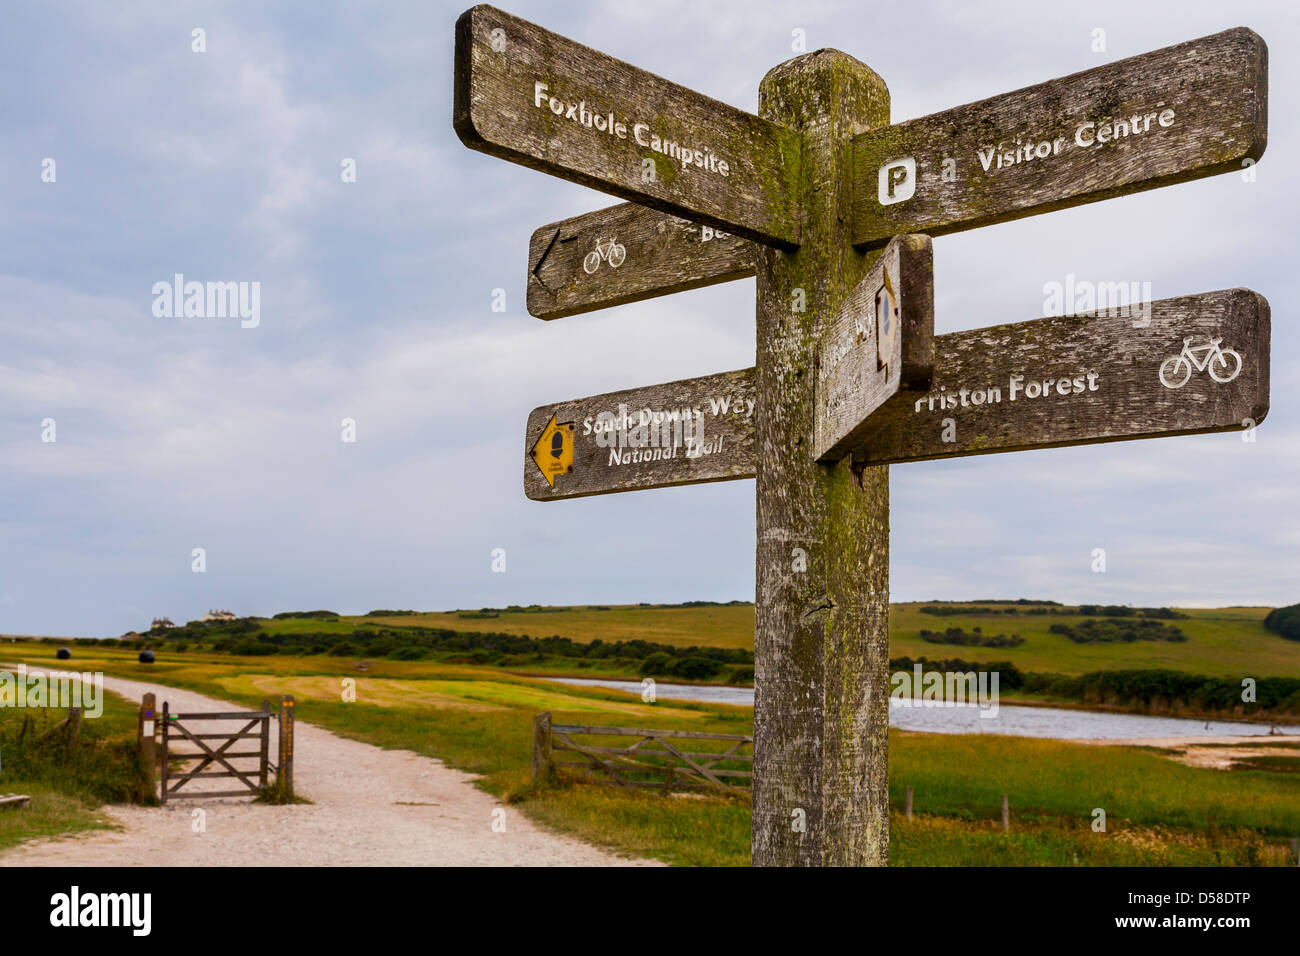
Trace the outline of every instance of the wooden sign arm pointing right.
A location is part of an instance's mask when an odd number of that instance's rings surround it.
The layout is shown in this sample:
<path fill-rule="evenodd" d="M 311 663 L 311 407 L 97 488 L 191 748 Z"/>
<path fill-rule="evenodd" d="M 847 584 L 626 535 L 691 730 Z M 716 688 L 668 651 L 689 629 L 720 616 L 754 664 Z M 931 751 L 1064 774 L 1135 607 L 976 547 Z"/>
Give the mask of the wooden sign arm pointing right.
<path fill-rule="evenodd" d="M 854 140 L 854 243 L 861 247 L 875 247 L 902 233 L 946 234 L 1240 169 L 1262 157 L 1267 141 L 1267 45 L 1254 31 L 1240 27 L 910 121 L 864 132 Z"/>

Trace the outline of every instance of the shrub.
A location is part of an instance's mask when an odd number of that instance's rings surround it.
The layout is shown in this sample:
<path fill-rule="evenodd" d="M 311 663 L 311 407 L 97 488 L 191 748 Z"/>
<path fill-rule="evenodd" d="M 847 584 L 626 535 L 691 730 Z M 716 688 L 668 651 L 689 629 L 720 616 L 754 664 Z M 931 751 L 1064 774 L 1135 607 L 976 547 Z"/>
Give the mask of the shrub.
<path fill-rule="evenodd" d="M 230 653 L 243 656 L 266 656 L 276 654 L 278 649 L 274 644 L 252 640 L 242 640 L 230 646 Z"/>
<path fill-rule="evenodd" d="M 639 672 L 644 676 L 659 676 L 669 673 L 675 659 L 669 653 L 657 652 L 651 654 L 645 658 Z"/>
<path fill-rule="evenodd" d="M 1263 621 L 1265 628 L 1287 639 L 1300 641 L 1300 604 L 1273 609 Z"/>
<path fill-rule="evenodd" d="M 346 641 L 335 644 L 327 653 L 332 656 L 359 656 L 361 652 L 355 645 Z"/>
<path fill-rule="evenodd" d="M 715 660 L 704 657 L 686 657 L 674 662 L 671 671 L 671 675 L 680 678 L 698 680 L 707 679 L 715 676 L 722 670 L 722 664 Z"/>

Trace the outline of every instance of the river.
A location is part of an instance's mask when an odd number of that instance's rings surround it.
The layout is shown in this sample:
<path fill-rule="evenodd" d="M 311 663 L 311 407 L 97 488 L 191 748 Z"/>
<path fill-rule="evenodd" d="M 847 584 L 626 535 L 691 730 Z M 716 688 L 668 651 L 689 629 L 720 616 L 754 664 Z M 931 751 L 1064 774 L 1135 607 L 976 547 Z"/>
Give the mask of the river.
<path fill-rule="evenodd" d="M 924 707 L 891 700 L 890 725 L 901 729 L 942 733 L 979 733 L 1061 739 L 1125 739 L 1183 737 L 1250 737 L 1270 735 L 1270 727 L 1267 723 L 1152 716 L 1021 705 L 1004 704 L 992 710 L 973 706 L 953 707 Z M 656 699 L 683 700 L 753 706 L 754 688 L 713 685 L 685 685 L 656 682 Z M 599 687 L 641 694 L 640 681 L 565 677 L 543 679 L 574 685 Z M 1277 725 L 1278 733 L 1300 734 L 1300 725 Z"/>

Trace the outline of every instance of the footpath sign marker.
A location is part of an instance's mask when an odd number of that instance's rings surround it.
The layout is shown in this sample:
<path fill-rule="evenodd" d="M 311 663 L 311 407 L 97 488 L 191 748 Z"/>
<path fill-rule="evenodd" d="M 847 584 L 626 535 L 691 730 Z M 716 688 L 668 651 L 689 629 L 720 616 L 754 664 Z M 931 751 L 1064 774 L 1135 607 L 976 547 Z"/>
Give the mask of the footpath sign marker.
<path fill-rule="evenodd" d="M 732 234 L 630 202 L 541 227 L 535 231 L 530 242 L 527 293 L 527 311 L 541 319 L 554 319 L 754 275 L 756 252 L 754 243 Z"/>
<path fill-rule="evenodd" d="M 1237 28 L 903 123 L 868 131 L 855 138 L 855 242 L 861 245 L 883 244 L 896 234 L 912 232 L 940 235 L 1235 170 L 1263 155 L 1267 137 L 1267 47 L 1250 29 Z"/>
<path fill-rule="evenodd" d="M 534 436 L 524 468 L 525 495 L 534 500 L 551 500 L 714 481 L 754 477 L 754 416 L 756 402 L 752 369 L 723 373 L 539 407 L 530 414 L 525 434 Z M 551 436 L 566 427 L 570 437 L 566 452 L 569 469 L 544 469 L 537 459 L 551 454 Z"/>
<path fill-rule="evenodd" d="M 1130 310 L 1040 319 L 934 337 L 931 236 L 1236 169 L 1262 155 L 1266 138 L 1267 50 L 1258 35 L 1240 28 L 892 127 L 886 83 L 862 63 L 833 49 L 802 55 L 771 70 L 761 83 L 759 117 L 734 109 L 485 5 L 463 13 L 456 26 L 455 128 L 467 146 L 635 201 L 538 229 L 529 249 L 529 310 L 551 319 L 752 274 L 757 284 L 756 367 L 539 407 L 528 418 L 523 459 L 525 492 L 540 501 L 754 476 L 757 504 L 753 857 L 754 865 L 885 865 L 888 860 L 888 464 L 937 458 L 1254 427 L 1268 413 L 1270 308 L 1262 296 L 1243 288 L 1163 300 Z M 709 249 L 703 226 L 730 234 Z"/>

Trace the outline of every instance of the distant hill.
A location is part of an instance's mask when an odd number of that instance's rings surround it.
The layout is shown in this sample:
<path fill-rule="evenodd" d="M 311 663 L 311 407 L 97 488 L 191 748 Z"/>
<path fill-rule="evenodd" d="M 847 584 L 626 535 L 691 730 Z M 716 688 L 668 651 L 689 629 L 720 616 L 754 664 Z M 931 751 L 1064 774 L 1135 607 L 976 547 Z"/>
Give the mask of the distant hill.
<path fill-rule="evenodd" d="M 1054 602 L 1019 599 L 1014 601 L 918 602 L 891 605 L 891 657 L 950 657 L 959 645 L 963 657 L 978 661 L 1004 660 L 1027 672 L 1079 675 L 1102 670 L 1161 669 L 1226 678 L 1300 676 L 1300 642 L 1265 628 L 1266 618 L 1277 624 L 1281 612 L 1249 607 L 1209 609 L 1131 608 L 1098 605 L 1068 606 Z M 665 647 L 680 656 L 690 647 L 720 649 L 717 656 L 740 668 L 747 661 L 722 650 L 752 652 L 755 608 L 752 603 L 691 601 L 677 604 L 546 606 L 484 608 L 430 612 L 385 608 L 362 615 L 340 615 L 328 610 L 282 612 L 271 619 L 242 618 L 232 622 L 191 623 L 175 631 L 147 635 L 146 640 L 169 643 L 257 642 L 260 653 L 328 651 L 345 641 L 359 654 L 376 653 L 384 644 L 429 643 L 455 648 L 457 635 L 498 635 L 489 642 L 498 645 L 508 636 L 525 636 L 543 641 L 555 637 L 574 644 L 644 642 L 637 659 Z M 585 656 L 601 657 L 613 652 L 612 648 Z"/>

